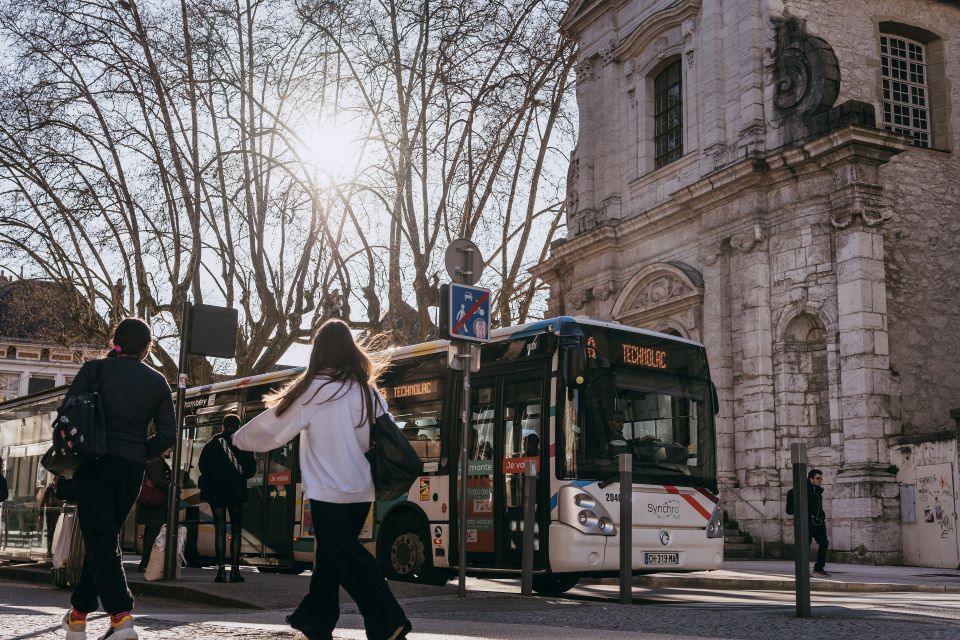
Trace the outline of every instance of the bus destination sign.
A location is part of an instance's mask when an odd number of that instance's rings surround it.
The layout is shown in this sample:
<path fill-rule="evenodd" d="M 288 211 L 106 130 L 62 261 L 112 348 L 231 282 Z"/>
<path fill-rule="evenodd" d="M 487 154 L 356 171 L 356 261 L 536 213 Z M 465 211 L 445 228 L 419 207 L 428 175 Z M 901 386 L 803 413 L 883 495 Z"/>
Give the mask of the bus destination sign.
<path fill-rule="evenodd" d="M 668 369 L 666 350 L 622 343 L 622 359 L 624 364 L 628 365 L 658 369 Z"/>
<path fill-rule="evenodd" d="M 439 380 L 435 379 L 431 379 L 387 387 L 384 390 L 385 400 L 390 401 L 403 399 L 416 400 L 423 400 L 439 398 Z"/>

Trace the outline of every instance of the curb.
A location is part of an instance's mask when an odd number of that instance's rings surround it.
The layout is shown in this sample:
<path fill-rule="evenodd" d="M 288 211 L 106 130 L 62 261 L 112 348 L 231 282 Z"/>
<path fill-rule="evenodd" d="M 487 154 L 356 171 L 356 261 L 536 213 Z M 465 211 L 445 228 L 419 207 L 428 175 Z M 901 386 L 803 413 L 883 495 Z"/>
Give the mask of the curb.
<path fill-rule="evenodd" d="M 252 609 L 263 609 L 247 600 L 211 593 L 198 589 L 194 589 L 184 584 L 159 581 L 155 582 L 128 579 L 128 586 L 132 594 L 136 596 L 155 597 L 187 601 L 195 603 L 221 607 Z M 53 586 L 48 565 L 43 564 L 39 565 L 35 564 L 25 565 L 14 565 L 0 566 L 0 580 L 4 579 Z"/>
<path fill-rule="evenodd" d="M 795 591 L 795 581 L 791 579 L 686 577 L 663 576 L 640 576 L 633 579 L 633 586 L 660 588 L 686 588 L 754 591 Z M 900 592 L 948 593 L 960 593 L 960 586 L 884 583 L 843 582 L 817 579 L 812 579 L 810 591 L 825 592 L 875 593 Z"/>

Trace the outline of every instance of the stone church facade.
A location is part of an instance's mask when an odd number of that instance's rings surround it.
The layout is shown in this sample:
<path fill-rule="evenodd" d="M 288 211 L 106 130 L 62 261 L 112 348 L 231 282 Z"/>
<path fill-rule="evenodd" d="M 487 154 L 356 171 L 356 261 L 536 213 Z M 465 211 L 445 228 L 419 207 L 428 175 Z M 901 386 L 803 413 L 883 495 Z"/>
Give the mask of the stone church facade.
<path fill-rule="evenodd" d="M 793 540 L 783 501 L 791 481 L 790 444 L 806 442 L 809 464 L 825 470 L 829 532 L 834 560 L 957 567 L 960 557 L 956 530 L 958 471 L 956 439 L 960 413 L 960 253 L 960 2 L 931 0 L 575 0 L 560 27 L 580 47 L 576 86 L 581 125 L 568 176 L 567 235 L 534 271 L 550 285 L 550 314 L 586 315 L 674 333 L 705 343 L 721 403 L 717 424 L 719 474 L 727 512 L 774 553 L 789 553 Z"/>

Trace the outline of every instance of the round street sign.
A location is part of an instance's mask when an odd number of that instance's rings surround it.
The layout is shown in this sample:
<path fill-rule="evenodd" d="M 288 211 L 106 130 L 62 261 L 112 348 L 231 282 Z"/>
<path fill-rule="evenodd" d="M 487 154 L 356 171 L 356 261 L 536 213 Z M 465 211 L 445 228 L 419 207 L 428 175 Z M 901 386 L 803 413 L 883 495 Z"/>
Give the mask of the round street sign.
<path fill-rule="evenodd" d="M 473 285 L 479 280 L 482 270 L 483 260 L 479 249 L 471 240 L 460 238 L 451 242 L 445 253 L 445 264 L 447 272 L 453 281 L 460 284 Z"/>

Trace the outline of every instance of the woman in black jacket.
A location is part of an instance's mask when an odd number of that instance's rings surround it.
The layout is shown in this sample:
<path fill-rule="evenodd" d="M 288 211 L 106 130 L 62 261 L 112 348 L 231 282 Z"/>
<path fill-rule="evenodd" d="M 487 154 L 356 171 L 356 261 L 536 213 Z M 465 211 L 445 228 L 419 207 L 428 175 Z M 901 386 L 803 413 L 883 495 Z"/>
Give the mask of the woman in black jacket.
<path fill-rule="evenodd" d="M 214 582 L 225 582 L 226 519 L 228 510 L 231 529 L 231 567 L 230 582 L 240 582 L 244 580 L 239 571 L 239 560 L 242 535 L 242 511 L 246 496 L 246 480 L 256 473 L 256 462 L 252 453 L 237 449 L 232 443 L 232 436 L 240 426 L 240 418 L 233 413 L 223 417 L 222 431 L 204 446 L 199 461 L 201 497 L 209 503 L 213 514 L 215 529 L 215 550 L 218 569 Z"/>
<path fill-rule="evenodd" d="M 111 617 L 111 626 L 104 638 L 111 640 L 135 640 L 137 636 L 132 617 L 133 599 L 127 586 L 119 548 L 119 533 L 139 493 L 146 461 L 173 445 L 175 440 L 175 421 L 170 387 L 162 375 L 143 362 L 152 347 L 150 327 L 140 319 L 128 318 L 119 323 L 114 335 L 112 349 L 108 358 L 84 363 L 72 383 L 67 396 L 98 390 L 98 408 L 102 411 L 106 437 L 105 455 L 80 467 L 74 475 L 79 526 L 83 536 L 86 552 L 81 577 L 71 597 L 72 608 L 64 617 L 62 626 L 67 632 L 67 638 L 85 638 L 87 614 L 102 606 Z M 148 437 L 148 426 L 153 421 L 156 435 Z"/>

